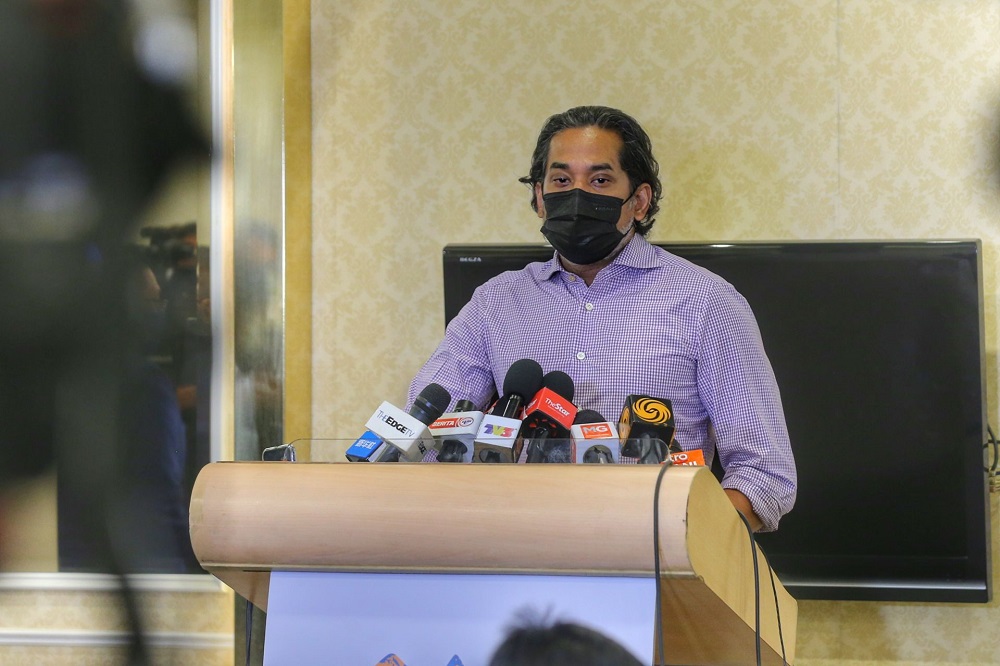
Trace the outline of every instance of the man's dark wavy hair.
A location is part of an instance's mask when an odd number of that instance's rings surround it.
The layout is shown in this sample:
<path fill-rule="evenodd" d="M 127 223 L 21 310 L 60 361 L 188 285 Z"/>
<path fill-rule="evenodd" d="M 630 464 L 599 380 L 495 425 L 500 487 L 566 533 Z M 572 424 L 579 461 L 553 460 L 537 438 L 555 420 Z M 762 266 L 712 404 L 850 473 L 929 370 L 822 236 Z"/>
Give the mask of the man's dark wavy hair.
<path fill-rule="evenodd" d="M 636 232 L 644 236 L 653 225 L 662 193 L 662 186 L 659 179 L 659 166 L 653 155 L 651 141 L 648 135 L 634 118 L 617 109 L 601 106 L 579 106 L 549 117 L 539 135 L 532 157 L 529 175 L 518 180 L 532 187 L 531 205 L 537 212 L 537 203 L 534 196 L 534 185 L 543 181 L 551 140 L 555 134 L 566 129 L 592 126 L 616 132 L 622 139 L 623 145 L 619 160 L 630 181 L 633 192 L 641 183 L 648 183 L 653 190 L 648 212 L 643 221 L 635 223 Z"/>

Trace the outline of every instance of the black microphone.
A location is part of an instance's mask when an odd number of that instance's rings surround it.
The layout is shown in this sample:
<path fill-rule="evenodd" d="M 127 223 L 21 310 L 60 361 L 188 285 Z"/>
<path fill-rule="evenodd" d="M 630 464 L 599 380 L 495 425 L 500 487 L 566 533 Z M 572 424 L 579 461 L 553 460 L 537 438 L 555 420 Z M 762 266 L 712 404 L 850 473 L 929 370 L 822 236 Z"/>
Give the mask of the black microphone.
<path fill-rule="evenodd" d="M 460 412 L 477 411 L 476 406 L 472 401 L 467 399 L 463 399 L 458 401 L 455 406 L 454 411 L 456 412 Z"/>
<path fill-rule="evenodd" d="M 487 414 L 504 418 L 517 418 L 528 396 L 533 396 L 542 387 L 543 377 L 543 371 L 541 367 L 536 361 L 529 359 L 522 359 L 511 365 L 504 380 L 503 388 L 504 394 L 493 406 Z"/>
<path fill-rule="evenodd" d="M 562 371 L 551 371 L 543 377 L 543 385 L 526 408 L 523 422 L 520 433 L 521 438 L 528 441 L 528 451 L 525 462 L 571 462 L 572 453 L 569 439 L 571 426 L 578 410 L 571 402 L 575 392 L 574 384 L 572 378 Z"/>
<path fill-rule="evenodd" d="M 503 388 L 504 394 L 493 406 L 482 420 L 479 433 L 474 442 L 473 462 L 515 462 L 520 454 L 521 442 L 518 436 L 521 426 L 520 413 L 527 397 L 536 394 L 541 387 L 543 371 L 538 363 L 530 359 L 522 359 L 511 365 L 504 380 Z"/>
<path fill-rule="evenodd" d="M 376 462 L 394 462 L 404 459 L 408 461 L 419 461 L 434 444 L 434 440 L 427 426 L 439 418 L 452 400 L 450 393 L 439 384 L 431 383 L 418 394 L 409 410 L 404 412 L 387 402 L 383 402 L 366 424 L 367 429 L 388 444 L 376 459 Z"/>

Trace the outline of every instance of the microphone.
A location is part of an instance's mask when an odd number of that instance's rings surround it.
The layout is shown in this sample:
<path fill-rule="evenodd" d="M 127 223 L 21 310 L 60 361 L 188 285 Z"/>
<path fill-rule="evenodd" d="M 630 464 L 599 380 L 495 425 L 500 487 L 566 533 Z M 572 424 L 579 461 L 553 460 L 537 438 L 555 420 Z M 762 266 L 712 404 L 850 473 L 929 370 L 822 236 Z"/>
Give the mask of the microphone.
<path fill-rule="evenodd" d="M 382 403 L 366 424 L 366 429 L 381 439 L 388 447 L 377 451 L 371 459 L 377 462 L 420 461 L 429 449 L 436 446 L 427 426 L 441 416 L 451 400 L 449 392 L 437 383 L 430 383 L 418 394 L 409 410 L 405 412 L 387 402 Z"/>
<path fill-rule="evenodd" d="M 474 404 L 468 400 L 461 400 L 456 404 L 454 412 L 444 414 L 430 425 L 429 429 L 435 440 L 437 451 L 437 462 L 472 462 L 474 441 L 484 417 L 484 413 L 476 409 Z"/>
<path fill-rule="evenodd" d="M 503 396 L 498 400 L 484 417 L 480 425 L 479 433 L 474 442 L 473 455 L 473 462 L 515 462 L 520 455 L 522 443 L 518 436 L 521 426 L 520 413 L 527 396 L 531 396 L 538 392 L 542 384 L 542 368 L 536 361 L 529 359 L 521 359 L 513 364 L 508 371 L 503 384 Z"/>
<path fill-rule="evenodd" d="M 297 460 L 296 451 L 293 443 L 283 445 L 279 445 L 266 448 L 262 451 L 262 461 L 271 461 L 294 462 Z"/>
<path fill-rule="evenodd" d="M 593 410 L 581 410 L 577 415 L 571 430 L 574 460 L 578 463 L 597 463 L 601 464 L 618 463 L 620 458 L 620 442 L 618 433 L 614 425 L 606 421 L 602 415 Z"/>
<path fill-rule="evenodd" d="M 640 464 L 657 464 L 668 462 L 675 429 L 672 407 L 669 400 L 642 395 L 630 395 L 626 399 L 620 419 L 619 430 L 621 445 L 621 456 L 633 458 Z M 680 450 L 675 444 L 672 450 Z"/>
<path fill-rule="evenodd" d="M 562 371 L 551 371 L 543 377 L 542 386 L 525 409 L 525 414 L 520 433 L 522 440 L 528 441 L 528 450 L 526 459 L 527 463 L 546 462 L 572 462 L 572 447 L 569 439 L 570 429 L 577 414 L 577 407 L 571 403 L 575 390 L 572 378 Z"/>

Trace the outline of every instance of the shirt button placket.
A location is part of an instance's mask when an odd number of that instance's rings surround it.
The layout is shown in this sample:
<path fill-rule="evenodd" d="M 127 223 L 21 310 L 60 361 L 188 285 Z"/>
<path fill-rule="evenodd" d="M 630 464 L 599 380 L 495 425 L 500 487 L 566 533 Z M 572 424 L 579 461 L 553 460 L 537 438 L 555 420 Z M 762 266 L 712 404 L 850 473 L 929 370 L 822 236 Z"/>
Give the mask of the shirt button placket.
<path fill-rule="evenodd" d="M 590 302 L 584 302 L 584 308 L 588 313 L 594 309 L 594 305 Z M 576 357 L 580 362 L 586 359 L 586 355 L 582 350 L 576 353 Z"/>

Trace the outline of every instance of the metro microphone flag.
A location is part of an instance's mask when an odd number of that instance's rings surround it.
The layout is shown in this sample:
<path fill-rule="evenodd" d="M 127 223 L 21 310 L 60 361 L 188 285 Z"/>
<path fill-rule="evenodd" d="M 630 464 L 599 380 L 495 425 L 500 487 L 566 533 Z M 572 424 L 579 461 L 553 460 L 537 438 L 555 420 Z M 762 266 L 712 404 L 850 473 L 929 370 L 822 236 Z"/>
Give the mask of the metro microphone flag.
<path fill-rule="evenodd" d="M 571 427 L 577 414 L 577 407 L 571 402 L 575 392 L 573 380 L 563 371 L 552 371 L 543 376 L 543 385 L 526 407 L 519 437 L 528 442 L 528 454 L 525 462 L 570 462 L 572 458 L 572 448 L 569 440 Z"/>
<path fill-rule="evenodd" d="M 620 439 L 615 426 L 594 410 L 581 410 L 571 428 L 571 440 L 573 444 L 573 456 L 576 463 L 618 463 L 620 459 Z"/>
<path fill-rule="evenodd" d="M 432 382 L 419 393 L 408 413 L 386 402 L 382 403 L 366 424 L 366 429 L 383 440 L 389 447 L 372 459 L 378 462 L 400 459 L 413 462 L 420 461 L 429 448 L 436 446 L 434 440 L 427 426 L 438 418 L 451 401 L 451 397 L 447 390 Z"/>
<path fill-rule="evenodd" d="M 479 433 L 474 440 L 473 462 L 515 462 L 520 455 L 522 443 L 518 436 L 521 426 L 521 408 L 528 396 L 533 396 L 542 386 L 542 368 L 538 363 L 530 359 L 521 359 L 513 364 L 508 371 L 503 384 L 504 394 L 484 417 L 480 425 Z"/>
<path fill-rule="evenodd" d="M 672 465 L 679 466 L 705 466 L 705 458 L 702 449 L 693 449 L 691 450 L 683 450 L 670 453 L 670 461 Z"/>
<path fill-rule="evenodd" d="M 655 464 L 669 461 L 668 454 L 672 447 L 675 428 L 672 406 L 669 400 L 643 395 L 631 395 L 626 398 L 619 424 L 619 431 L 622 456 L 638 459 L 639 464 Z M 675 446 L 672 450 L 680 450 Z"/>

